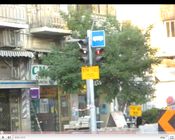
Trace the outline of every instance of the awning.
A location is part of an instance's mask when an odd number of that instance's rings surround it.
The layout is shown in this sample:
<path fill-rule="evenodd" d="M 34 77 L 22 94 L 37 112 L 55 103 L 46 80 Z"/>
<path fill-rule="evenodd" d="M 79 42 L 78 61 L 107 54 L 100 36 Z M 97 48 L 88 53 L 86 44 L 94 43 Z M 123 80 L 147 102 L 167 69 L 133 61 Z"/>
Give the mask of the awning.
<path fill-rule="evenodd" d="M 34 56 L 35 55 L 31 52 L 27 51 L 13 50 L 0 50 L 0 56 L 3 57 L 26 57 L 33 58 Z"/>
<path fill-rule="evenodd" d="M 20 88 L 33 88 L 38 87 L 38 85 L 37 81 L 31 80 L 0 80 L 0 89 L 5 89 Z"/>

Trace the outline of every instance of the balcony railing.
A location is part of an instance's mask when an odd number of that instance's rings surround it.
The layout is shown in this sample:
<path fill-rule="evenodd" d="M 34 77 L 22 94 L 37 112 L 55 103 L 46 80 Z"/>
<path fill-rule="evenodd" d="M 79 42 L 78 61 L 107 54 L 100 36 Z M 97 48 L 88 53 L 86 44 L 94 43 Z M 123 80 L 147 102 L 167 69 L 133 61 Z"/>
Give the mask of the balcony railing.
<path fill-rule="evenodd" d="M 63 29 L 67 29 L 66 27 L 66 23 L 62 18 L 60 14 L 60 9 L 56 7 L 55 9 L 53 6 L 37 5 L 39 6 L 35 6 L 28 8 L 28 21 L 31 28 L 45 27 L 56 28 Z"/>
<path fill-rule="evenodd" d="M 11 5 L 0 5 L 0 21 L 3 22 L 13 23 L 24 24 L 22 23 L 26 24 L 27 22 L 26 12 L 26 8 L 25 6 Z"/>
<path fill-rule="evenodd" d="M 175 5 L 161 5 L 160 12 L 161 16 L 161 20 L 164 20 L 162 21 L 167 20 L 174 20 L 175 18 Z"/>
<path fill-rule="evenodd" d="M 39 17 L 41 18 L 36 19 L 38 18 L 33 18 L 31 22 L 32 23 L 28 23 L 31 25 L 29 26 L 33 28 L 38 27 L 45 27 L 56 28 L 63 29 L 67 29 L 64 21 L 62 20 L 58 17 Z"/>

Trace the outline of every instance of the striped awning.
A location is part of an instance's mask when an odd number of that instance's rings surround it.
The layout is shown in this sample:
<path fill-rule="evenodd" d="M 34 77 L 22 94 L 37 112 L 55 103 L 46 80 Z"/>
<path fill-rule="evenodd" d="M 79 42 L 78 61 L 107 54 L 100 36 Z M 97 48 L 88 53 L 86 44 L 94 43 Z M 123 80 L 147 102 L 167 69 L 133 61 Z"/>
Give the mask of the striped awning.
<path fill-rule="evenodd" d="M 26 57 L 33 58 L 34 56 L 35 55 L 31 52 L 27 51 L 13 50 L 0 50 L 0 57 Z"/>

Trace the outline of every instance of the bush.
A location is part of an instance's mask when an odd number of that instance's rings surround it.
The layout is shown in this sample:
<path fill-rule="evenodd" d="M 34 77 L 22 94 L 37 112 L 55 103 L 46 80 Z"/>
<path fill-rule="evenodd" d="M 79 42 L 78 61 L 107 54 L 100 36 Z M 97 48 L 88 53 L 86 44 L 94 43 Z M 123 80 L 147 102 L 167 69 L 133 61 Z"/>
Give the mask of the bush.
<path fill-rule="evenodd" d="M 149 123 L 157 123 L 160 109 L 156 108 L 152 108 L 152 109 L 147 110 L 142 113 L 142 118 L 144 122 Z"/>

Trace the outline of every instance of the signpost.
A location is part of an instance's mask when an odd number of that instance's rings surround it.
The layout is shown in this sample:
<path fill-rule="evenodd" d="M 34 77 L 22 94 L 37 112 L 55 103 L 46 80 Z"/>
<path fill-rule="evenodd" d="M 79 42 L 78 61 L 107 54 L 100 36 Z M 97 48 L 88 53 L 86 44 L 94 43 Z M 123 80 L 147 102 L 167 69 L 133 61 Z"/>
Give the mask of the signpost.
<path fill-rule="evenodd" d="M 104 30 L 98 30 L 96 31 L 92 31 L 92 35 L 91 33 L 92 37 L 92 48 L 99 47 L 105 47 L 105 34 Z"/>
<path fill-rule="evenodd" d="M 99 79 L 99 66 L 92 66 L 86 67 L 87 66 L 81 68 L 82 77 L 82 80 L 95 79 Z"/>
<path fill-rule="evenodd" d="M 89 30 L 87 31 L 88 45 L 88 58 L 89 66 L 83 67 L 81 68 L 82 80 L 86 80 L 87 94 L 87 105 L 90 106 L 90 124 L 91 132 L 96 132 L 97 127 L 96 120 L 96 111 L 94 97 L 94 83 L 93 79 L 99 79 L 99 66 L 93 66 L 93 59 L 92 48 L 106 47 L 105 46 L 105 34 L 104 30 L 100 30 L 94 31 Z M 68 42 L 78 42 L 83 40 L 77 39 L 79 40 L 76 39 L 67 41 Z M 97 83 L 100 84 L 101 84 L 101 82 Z M 93 23 L 94 25 L 94 22 Z M 93 25 L 92 26 L 93 28 Z M 84 43 L 84 40 L 83 41 Z"/>
<path fill-rule="evenodd" d="M 82 79 L 85 80 L 86 80 L 87 86 L 87 90 L 88 106 L 90 106 L 90 126 L 91 132 L 96 132 L 97 127 L 96 120 L 96 110 L 94 98 L 94 83 L 93 79 L 99 79 L 99 66 L 93 66 L 93 59 L 92 48 L 95 47 L 104 47 L 105 45 L 105 32 L 103 30 L 95 31 L 88 30 L 87 32 L 88 42 L 88 48 L 89 66 L 87 67 L 82 67 Z"/>

